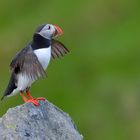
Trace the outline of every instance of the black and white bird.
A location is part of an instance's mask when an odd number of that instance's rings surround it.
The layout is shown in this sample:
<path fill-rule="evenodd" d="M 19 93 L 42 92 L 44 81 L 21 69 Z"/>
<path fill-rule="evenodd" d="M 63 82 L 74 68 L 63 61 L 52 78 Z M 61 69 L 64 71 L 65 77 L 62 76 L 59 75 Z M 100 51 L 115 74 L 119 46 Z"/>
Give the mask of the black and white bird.
<path fill-rule="evenodd" d="M 59 27 L 55 25 L 49 24 L 45 24 L 38 27 L 33 35 L 33 38 L 31 42 L 24 48 L 19 52 L 16 55 L 11 62 L 10 67 L 11 71 L 11 75 L 8 86 L 7 87 L 2 98 L 0 99 L 3 100 L 5 96 L 6 97 L 15 95 L 19 92 L 22 98 L 25 102 L 31 102 L 36 106 L 40 105 L 39 104 L 38 100 L 44 100 L 46 99 L 41 97 L 39 98 L 33 98 L 30 94 L 29 90 L 33 82 L 35 82 L 38 78 L 47 76 L 45 71 L 52 57 L 53 58 L 57 58 L 64 55 L 68 53 L 69 51 L 62 43 L 54 39 L 58 36 L 62 35 L 63 33 L 62 29 Z M 27 96 L 23 95 L 25 91 Z"/>

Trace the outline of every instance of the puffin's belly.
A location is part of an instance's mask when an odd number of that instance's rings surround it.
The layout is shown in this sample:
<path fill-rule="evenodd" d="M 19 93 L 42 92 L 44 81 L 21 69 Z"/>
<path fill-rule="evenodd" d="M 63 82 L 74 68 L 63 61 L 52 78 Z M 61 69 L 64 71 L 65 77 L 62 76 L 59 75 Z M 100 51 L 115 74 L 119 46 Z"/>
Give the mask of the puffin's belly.
<path fill-rule="evenodd" d="M 31 86 L 31 84 L 35 81 L 33 79 L 25 74 L 20 73 L 17 77 L 18 77 L 18 80 L 17 87 L 19 91 L 24 91 L 26 88 Z"/>

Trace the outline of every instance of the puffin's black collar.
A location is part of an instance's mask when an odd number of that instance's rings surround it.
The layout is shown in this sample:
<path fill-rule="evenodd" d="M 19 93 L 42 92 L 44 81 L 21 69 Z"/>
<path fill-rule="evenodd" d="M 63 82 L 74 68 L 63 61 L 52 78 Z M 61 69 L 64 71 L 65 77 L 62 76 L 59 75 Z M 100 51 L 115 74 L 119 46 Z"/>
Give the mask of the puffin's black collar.
<path fill-rule="evenodd" d="M 49 39 L 47 39 L 43 37 L 39 34 L 35 33 L 33 37 L 33 42 L 32 40 L 31 45 L 33 49 L 34 50 L 42 48 L 48 48 L 51 44 L 51 40 Z"/>

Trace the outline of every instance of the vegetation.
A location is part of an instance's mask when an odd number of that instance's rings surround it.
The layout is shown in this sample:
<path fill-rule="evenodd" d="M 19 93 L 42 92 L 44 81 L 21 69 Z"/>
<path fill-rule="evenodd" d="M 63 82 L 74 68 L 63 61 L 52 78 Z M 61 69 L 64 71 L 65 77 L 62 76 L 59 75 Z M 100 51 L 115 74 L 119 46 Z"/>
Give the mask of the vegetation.
<path fill-rule="evenodd" d="M 47 71 L 48 75 L 47 79 L 40 80 L 33 84 L 31 91 L 32 95 L 35 97 L 43 96 L 70 114 L 75 121 L 80 131 L 84 136 L 86 140 L 135 140 L 140 139 L 140 73 L 140 41 L 139 37 L 140 31 L 140 17 L 139 19 L 140 9 L 139 7 L 140 3 L 138 0 L 120 0 L 116 1 L 106 0 L 94 0 L 76 1 L 72 0 L 68 1 L 64 0 L 54 1 L 41 0 L 37 1 L 31 0 L 23 0 L 25 1 L 14 0 L 10 1 L 6 0 L 1 0 L 0 5 L 0 63 L 1 67 L 0 72 L 0 84 L 1 96 L 5 89 L 10 75 L 8 67 L 13 56 L 31 40 L 33 32 L 38 25 L 44 23 L 51 23 L 59 25 L 64 31 L 63 37 L 58 38 L 71 50 L 70 54 L 61 59 L 53 60 L 49 66 Z M 19 94 L 0 103 L 0 116 L 9 108 L 23 103 L 23 102 Z"/>

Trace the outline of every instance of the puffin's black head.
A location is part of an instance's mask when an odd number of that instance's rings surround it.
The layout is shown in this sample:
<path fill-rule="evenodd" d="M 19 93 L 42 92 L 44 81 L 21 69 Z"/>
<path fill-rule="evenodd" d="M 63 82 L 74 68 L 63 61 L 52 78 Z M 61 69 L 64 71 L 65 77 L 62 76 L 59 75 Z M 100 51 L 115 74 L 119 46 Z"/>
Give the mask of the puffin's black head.
<path fill-rule="evenodd" d="M 49 24 L 45 24 L 40 26 L 36 29 L 35 34 L 38 34 L 47 39 L 51 39 L 56 37 L 62 35 L 63 33 L 62 29 L 56 25 Z"/>

